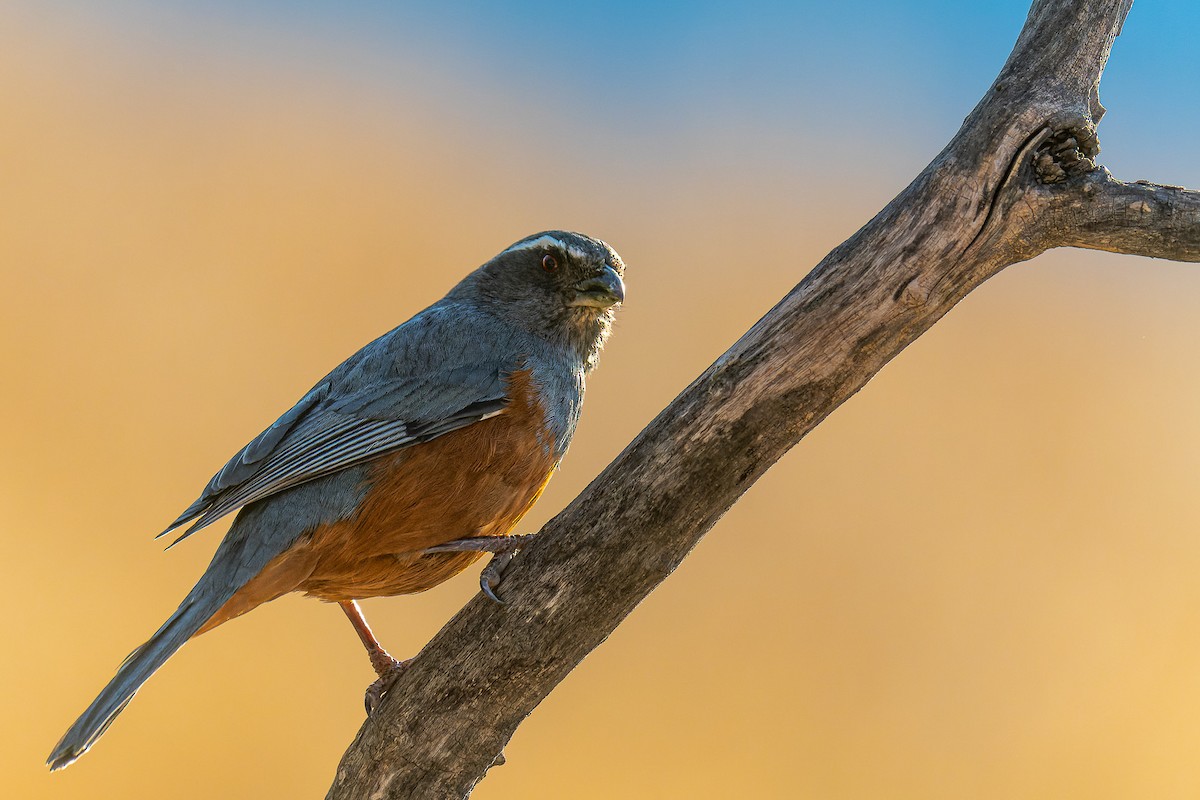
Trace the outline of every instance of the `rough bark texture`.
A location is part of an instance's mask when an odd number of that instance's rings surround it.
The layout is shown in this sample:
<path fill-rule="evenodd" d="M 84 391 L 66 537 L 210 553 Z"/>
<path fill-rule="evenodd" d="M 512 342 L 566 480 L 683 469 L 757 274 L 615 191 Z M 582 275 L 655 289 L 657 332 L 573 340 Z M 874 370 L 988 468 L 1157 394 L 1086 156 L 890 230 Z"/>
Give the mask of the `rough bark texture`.
<path fill-rule="evenodd" d="M 1006 266 L 1058 246 L 1076 246 L 1190 261 L 1200 260 L 1200 192 L 1116 180 L 1096 164 L 1100 74 L 1132 0 L 1036 0 L 1009 61 L 952 141 L 910 185 L 872 220 L 834 251 L 654 420 L 618 458 L 511 563 L 503 579 L 504 607 L 477 596 L 429 643 L 362 728 L 343 758 L 328 798 L 464 798 L 484 775 L 524 717 L 680 563 L 701 537 L 765 470 L 971 290 Z"/>

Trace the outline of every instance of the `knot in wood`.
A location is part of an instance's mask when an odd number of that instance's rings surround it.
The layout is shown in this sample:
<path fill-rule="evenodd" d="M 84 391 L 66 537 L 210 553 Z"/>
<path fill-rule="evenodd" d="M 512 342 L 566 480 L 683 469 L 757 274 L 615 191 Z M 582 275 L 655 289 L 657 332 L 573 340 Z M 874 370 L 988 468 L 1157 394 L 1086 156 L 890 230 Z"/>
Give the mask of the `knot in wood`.
<path fill-rule="evenodd" d="M 1033 169 L 1044 184 L 1061 184 L 1069 178 L 1089 173 L 1096 168 L 1096 157 L 1100 151 L 1100 143 L 1096 136 L 1096 130 L 1090 125 L 1085 126 L 1061 128 L 1053 133 L 1033 154 Z"/>
<path fill-rule="evenodd" d="M 1100 152 L 1098 140 L 1094 130 L 1090 125 L 1065 128 L 1056 131 L 1034 152 L 1033 165 L 1039 181 L 1046 184 L 1064 183 L 1068 178 L 1085 174 L 1098 168 L 1093 158 Z"/>
<path fill-rule="evenodd" d="M 901 304 L 913 308 L 917 308 L 926 304 L 929 299 L 930 290 L 921 275 L 917 275 L 904 284 L 899 291 L 896 298 Z"/>

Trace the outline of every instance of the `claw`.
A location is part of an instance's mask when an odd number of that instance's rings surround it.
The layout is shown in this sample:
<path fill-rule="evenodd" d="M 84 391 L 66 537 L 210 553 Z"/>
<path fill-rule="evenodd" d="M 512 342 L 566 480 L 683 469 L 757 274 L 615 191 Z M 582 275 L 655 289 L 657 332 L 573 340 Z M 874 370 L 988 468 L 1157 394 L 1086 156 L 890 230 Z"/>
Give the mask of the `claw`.
<path fill-rule="evenodd" d="M 500 605 L 505 605 L 505 602 L 496 594 L 491 581 L 487 580 L 481 573 L 480 580 L 481 591 L 487 598 Z"/>
<path fill-rule="evenodd" d="M 504 601 L 497 595 L 496 590 L 500 584 L 503 572 L 517 551 L 538 534 L 523 534 L 507 536 L 475 537 L 455 540 L 424 549 L 423 553 L 466 552 L 490 552 L 494 556 L 480 575 L 480 587 L 483 594 L 497 604 L 505 605 Z"/>
<path fill-rule="evenodd" d="M 374 711 L 379 705 L 386 690 L 382 687 L 382 679 L 378 679 L 367 688 L 364 698 L 364 703 L 366 715 L 370 717 Z"/>
<path fill-rule="evenodd" d="M 410 662 L 393 660 L 391 666 L 384 670 L 378 679 L 367 688 L 364 697 L 364 704 L 367 716 L 371 715 L 380 704 L 383 698 L 406 669 Z"/>
<path fill-rule="evenodd" d="M 482 593 L 491 600 L 500 605 L 505 605 L 505 601 L 498 596 L 495 591 L 499 587 L 502 577 L 502 573 L 514 556 L 515 551 L 495 554 L 488 564 L 480 573 L 480 585 Z"/>

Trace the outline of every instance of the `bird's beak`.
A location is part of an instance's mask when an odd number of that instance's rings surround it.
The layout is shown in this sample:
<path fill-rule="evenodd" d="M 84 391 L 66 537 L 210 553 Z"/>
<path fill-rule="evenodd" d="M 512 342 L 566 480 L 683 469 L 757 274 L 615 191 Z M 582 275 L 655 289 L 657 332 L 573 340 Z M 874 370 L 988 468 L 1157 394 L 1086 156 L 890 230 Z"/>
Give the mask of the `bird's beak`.
<path fill-rule="evenodd" d="M 601 309 L 606 309 L 623 301 L 625 297 L 625 289 L 624 284 L 620 276 L 611 266 L 605 265 L 602 272 L 577 283 L 574 287 L 574 296 L 567 305 L 578 307 L 587 307 Z"/>

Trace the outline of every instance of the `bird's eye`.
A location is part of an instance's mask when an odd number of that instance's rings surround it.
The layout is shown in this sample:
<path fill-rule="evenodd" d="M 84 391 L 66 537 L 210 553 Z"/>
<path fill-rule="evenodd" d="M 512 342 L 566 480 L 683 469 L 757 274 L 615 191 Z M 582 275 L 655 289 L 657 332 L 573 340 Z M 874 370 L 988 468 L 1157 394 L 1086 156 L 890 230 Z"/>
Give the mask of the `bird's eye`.
<path fill-rule="evenodd" d="M 553 273 L 557 271 L 559 267 L 557 259 L 551 254 L 548 253 L 543 256 L 541 263 L 543 269 L 549 273 Z"/>

